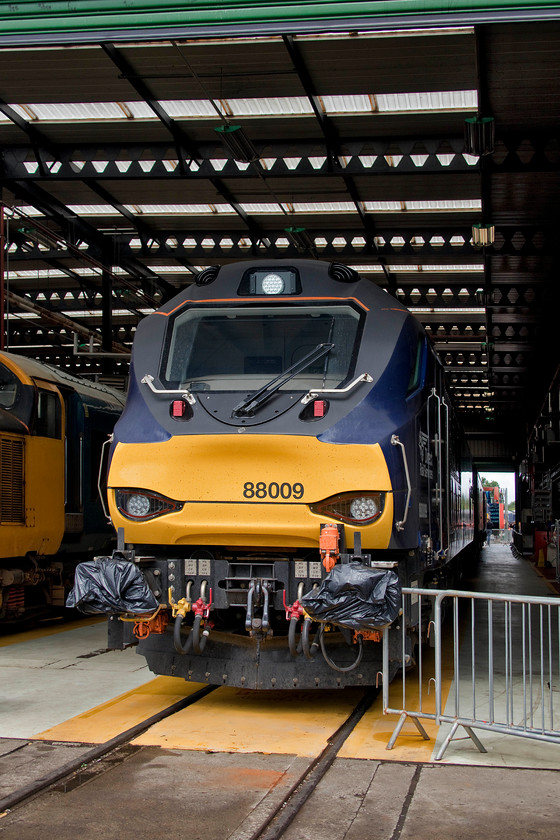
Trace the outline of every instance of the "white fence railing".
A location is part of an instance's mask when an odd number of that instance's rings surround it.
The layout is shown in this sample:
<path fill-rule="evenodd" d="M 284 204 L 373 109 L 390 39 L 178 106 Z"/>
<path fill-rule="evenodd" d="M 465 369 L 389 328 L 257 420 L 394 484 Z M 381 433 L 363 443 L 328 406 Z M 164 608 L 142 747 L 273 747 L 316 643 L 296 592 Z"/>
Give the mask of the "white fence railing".
<path fill-rule="evenodd" d="M 440 760 L 461 726 L 481 752 L 486 751 L 474 730 L 486 730 L 560 744 L 560 599 L 450 590 L 424 590 L 405 588 L 402 595 L 403 616 L 414 625 L 419 619 L 428 629 L 429 646 L 416 645 L 412 666 L 403 668 L 396 680 L 402 680 L 402 702 L 390 704 L 389 679 L 391 669 L 388 633 L 383 636 L 383 705 L 385 714 L 399 714 L 399 720 L 387 746 L 391 750 L 406 720 L 413 721 L 423 738 L 429 738 L 421 720 L 430 720 L 439 725 L 444 723 L 452 725 L 435 758 Z M 410 661 L 410 644 L 406 630 L 407 621 L 401 620 L 401 662 Z"/>

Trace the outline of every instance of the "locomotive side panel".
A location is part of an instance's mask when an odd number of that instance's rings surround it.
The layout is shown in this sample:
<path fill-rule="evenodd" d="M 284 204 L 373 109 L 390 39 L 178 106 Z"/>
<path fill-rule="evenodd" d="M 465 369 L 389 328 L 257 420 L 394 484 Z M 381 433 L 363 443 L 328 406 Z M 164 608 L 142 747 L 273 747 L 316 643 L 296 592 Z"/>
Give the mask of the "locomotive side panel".
<path fill-rule="evenodd" d="M 96 536 L 100 537 L 98 547 L 104 547 L 113 536 L 103 516 L 96 488 L 93 496 L 93 474 L 84 459 L 89 458 L 91 429 L 88 402 L 98 406 L 103 415 L 102 432 L 109 433 L 124 401 L 109 391 L 78 380 L 33 360 L 8 353 L 0 353 L 0 472 L 1 476 L 0 533 L 0 623 L 17 623 L 49 613 L 53 607 L 64 607 L 65 593 L 71 588 L 74 568 L 84 554 L 93 550 Z M 88 482 L 86 495 L 84 481 Z"/>

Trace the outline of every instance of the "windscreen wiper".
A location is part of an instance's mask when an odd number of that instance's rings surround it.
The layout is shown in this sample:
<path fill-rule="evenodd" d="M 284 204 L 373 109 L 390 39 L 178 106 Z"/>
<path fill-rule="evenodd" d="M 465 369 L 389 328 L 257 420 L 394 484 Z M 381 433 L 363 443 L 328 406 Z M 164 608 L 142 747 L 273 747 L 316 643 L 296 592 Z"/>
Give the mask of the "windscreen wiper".
<path fill-rule="evenodd" d="M 320 343 L 307 355 L 273 379 L 261 388 L 247 397 L 234 408 L 232 412 L 232 417 L 250 416 L 275 393 L 285 384 L 298 374 L 307 368 L 314 362 L 327 355 L 335 346 L 333 343 Z"/>

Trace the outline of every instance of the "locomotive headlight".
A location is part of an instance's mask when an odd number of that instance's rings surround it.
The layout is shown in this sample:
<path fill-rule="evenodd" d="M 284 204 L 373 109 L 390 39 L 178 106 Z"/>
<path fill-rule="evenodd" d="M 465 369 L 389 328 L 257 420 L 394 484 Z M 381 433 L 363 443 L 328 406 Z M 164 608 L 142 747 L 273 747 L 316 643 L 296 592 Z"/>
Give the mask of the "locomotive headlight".
<path fill-rule="evenodd" d="M 143 518 L 150 513 L 150 500 L 148 496 L 138 494 L 128 495 L 125 504 L 127 513 L 134 518 Z"/>
<path fill-rule="evenodd" d="M 273 273 L 267 273 L 262 279 L 262 292 L 265 294 L 281 294 L 284 290 L 284 280 L 279 274 Z"/>
<path fill-rule="evenodd" d="M 375 518 L 379 512 L 379 500 L 374 497 L 368 497 L 364 496 L 353 500 L 350 504 L 350 513 L 352 518 L 356 520 L 366 520 Z"/>
<path fill-rule="evenodd" d="M 301 282 L 296 268 L 255 268 L 246 270 L 238 289 L 238 295 L 253 295 L 257 296 L 266 295 L 276 296 L 301 294 Z"/>
<path fill-rule="evenodd" d="M 343 493 L 326 499 L 310 506 L 312 512 L 344 522 L 351 525 L 367 525 L 372 523 L 380 517 L 383 511 L 385 502 L 385 492 L 378 492 L 363 491 L 352 493 Z"/>
<path fill-rule="evenodd" d="M 183 503 L 152 492 L 135 489 L 120 489 L 115 490 L 115 502 L 120 513 L 127 518 L 136 521 L 146 521 L 167 513 L 179 510 L 183 507 Z"/>

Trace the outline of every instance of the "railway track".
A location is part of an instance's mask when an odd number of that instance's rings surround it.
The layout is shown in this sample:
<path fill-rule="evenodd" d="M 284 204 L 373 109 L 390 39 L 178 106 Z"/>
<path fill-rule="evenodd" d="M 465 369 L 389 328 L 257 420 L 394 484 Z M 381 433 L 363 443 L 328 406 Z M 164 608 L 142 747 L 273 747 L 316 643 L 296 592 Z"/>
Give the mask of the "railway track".
<path fill-rule="evenodd" d="M 379 694 L 379 689 L 372 688 L 367 691 L 346 720 L 333 735 L 329 737 L 326 747 L 311 763 L 274 812 L 253 834 L 249 840 L 278 840 L 293 821 L 303 806 L 332 765 L 345 741 Z"/>
<path fill-rule="evenodd" d="M 248 840 L 275 840 L 281 837 L 330 768 L 344 743 L 378 695 L 379 690 L 372 688 L 367 690 L 343 723 L 328 739 L 325 748 L 308 763 L 292 786 L 271 812 L 267 812 L 253 830 Z M 7 816 L 12 810 L 60 783 L 72 786 L 72 778 L 88 772 L 88 768 L 104 759 L 110 759 L 110 754 L 117 755 L 120 750 L 154 725 L 196 703 L 220 687 L 208 686 L 173 704 L 107 741 L 94 747 L 54 770 L 0 798 L 0 817 Z"/>
<path fill-rule="evenodd" d="M 200 700 L 219 687 L 217 686 L 207 686 L 173 704 L 107 741 L 96 746 L 55 770 L 43 776 L 5 796 L 0 799 L 0 816 L 15 806 L 34 796 L 91 763 L 99 760 L 118 748 L 123 746 L 136 738 L 152 726 Z"/>

